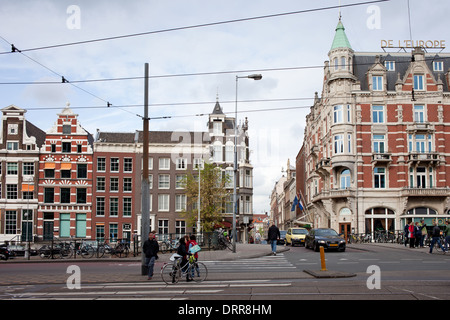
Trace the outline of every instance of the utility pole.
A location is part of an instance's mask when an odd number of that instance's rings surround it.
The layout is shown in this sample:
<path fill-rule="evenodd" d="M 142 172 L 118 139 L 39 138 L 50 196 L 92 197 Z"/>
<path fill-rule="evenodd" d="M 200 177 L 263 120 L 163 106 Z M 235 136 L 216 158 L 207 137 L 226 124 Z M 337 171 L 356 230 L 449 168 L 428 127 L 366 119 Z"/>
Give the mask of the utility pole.
<path fill-rule="evenodd" d="M 150 222 L 149 183 L 149 118 L 148 114 L 149 90 L 149 64 L 145 62 L 145 78 L 144 101 L 143 135 L 143 169 L 141 190 L 142 196 L 142 204 L 141 223 L 142 227 L 141 234 L 141 247 L 148 238 L 150 230 Z M 141 261 L 142 261 L 141 272 L 142 275 L 148 275 L 148 268 L 145 264 L 145 254 L 142 250 L 142 254 Z"/>

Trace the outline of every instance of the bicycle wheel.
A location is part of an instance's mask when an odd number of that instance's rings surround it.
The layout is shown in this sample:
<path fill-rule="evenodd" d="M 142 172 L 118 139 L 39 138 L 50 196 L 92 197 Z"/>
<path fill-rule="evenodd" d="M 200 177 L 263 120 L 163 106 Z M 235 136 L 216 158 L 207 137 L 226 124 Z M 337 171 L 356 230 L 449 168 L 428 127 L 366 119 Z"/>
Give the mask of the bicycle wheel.
<path fill-rule="evenodd" d="M 178 282 L 180 278 L 180 269 L 176 266 L 170 263 L 164 265 L 161 269 L 161 275 L 162 279 L 165 283 L 169 285 L 178 283 Z"/>
<path fill-rule="evenodd" d="M 167 243 L 163 242 L 162 242 L 159 247 L 161 253 L 164 254 L 167 252 L 168 248 L 168 247 Z"/>
<path fill-rule="evenodd" d="M 92 258 L 95 252 L 95 250 L 89 245 L 85 245 L 87 246 L 84 246 L 80 249 L 81 255 L 84 258 Z"/>
<path fill-rule="evenodd" d="M 191 267 L 189 271 L 191 272 L 191 278 L 196 282 L 201 282 L 207 279 L 208 272 L 207 268 L 205 264 L 201 262 L 195 262 Z"/>
<path fill-rule="evenodd" d="M 101 258 L 104 256 L 106 249 L 105 251 L 105 247 L 104 245 L 100 245 L 97 247 L 96 256 L 97 258 Z"/>
<path fill-rule="evenodd" d="M 72 249 L 70 248 L 63 248 L 62 250 L 61 248 L 60 254 L 62 259 L 70 259 L 72 257 L 73 253 Z"/>

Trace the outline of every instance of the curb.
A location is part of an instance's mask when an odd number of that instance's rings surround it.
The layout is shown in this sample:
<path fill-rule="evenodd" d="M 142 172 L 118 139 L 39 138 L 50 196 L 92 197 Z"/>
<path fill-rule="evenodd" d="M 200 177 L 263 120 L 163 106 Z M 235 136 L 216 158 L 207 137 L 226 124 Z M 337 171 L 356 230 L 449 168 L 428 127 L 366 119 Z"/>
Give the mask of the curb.
<path fill-rule="evenodd" d="M 324 270 L 326 271 L 318 270 L 304 270 L 302 271 L 316 278 L 345 278 L 356 277 L 356 274 L 352 273 L 348 273 L 335 271 Z"/>

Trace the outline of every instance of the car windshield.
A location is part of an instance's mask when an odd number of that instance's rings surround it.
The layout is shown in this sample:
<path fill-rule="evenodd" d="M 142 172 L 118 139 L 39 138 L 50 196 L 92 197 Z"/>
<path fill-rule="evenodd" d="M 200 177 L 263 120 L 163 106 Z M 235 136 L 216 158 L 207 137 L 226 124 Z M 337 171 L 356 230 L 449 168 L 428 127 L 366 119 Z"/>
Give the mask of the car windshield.
<path fill-rule="evenodd" d="M 285 236 L 287 231 L 285 231 L 281 230 L 280 233 L 281 238 L 282 237 Z"/>
<path fill-rule="evenodd" d="M 335 230 L 331 229 L 318 229 L 320 230 L 316 230 L 315 235 L 318 236 L 338 236 L 337 232 Z"/>
<path fill-rule="evenodd" d="M 293 229 L 292 232 L 294 234 L 307 234 L 307 230 L 305 229 Z"/>

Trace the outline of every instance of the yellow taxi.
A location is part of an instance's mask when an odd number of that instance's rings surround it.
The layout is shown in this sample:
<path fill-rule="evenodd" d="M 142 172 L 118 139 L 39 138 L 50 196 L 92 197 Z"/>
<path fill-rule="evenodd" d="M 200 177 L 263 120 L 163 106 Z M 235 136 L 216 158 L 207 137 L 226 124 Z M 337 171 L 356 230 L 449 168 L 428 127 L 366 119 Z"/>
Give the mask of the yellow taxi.
<path fill-rule="evenodd" d="M 287 230 L 286 237 L 285 241 L 286 245 L 290 245 L 295 246 L 296 244 L 301 245 L 305 245 L 305 238 L 308 232 L 307 229 L 303 228 L 295 227 L 297 228 L 290 228 Z"/>

